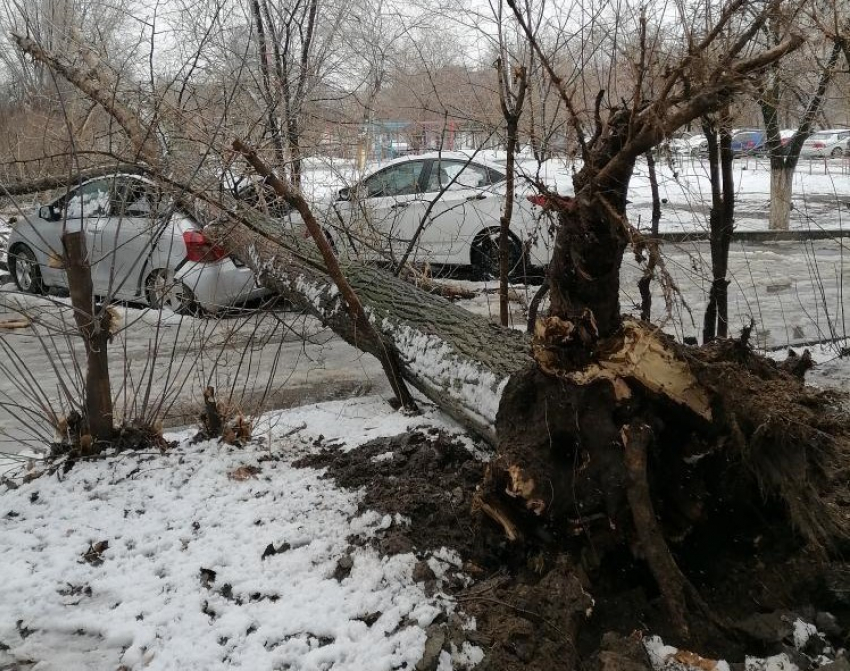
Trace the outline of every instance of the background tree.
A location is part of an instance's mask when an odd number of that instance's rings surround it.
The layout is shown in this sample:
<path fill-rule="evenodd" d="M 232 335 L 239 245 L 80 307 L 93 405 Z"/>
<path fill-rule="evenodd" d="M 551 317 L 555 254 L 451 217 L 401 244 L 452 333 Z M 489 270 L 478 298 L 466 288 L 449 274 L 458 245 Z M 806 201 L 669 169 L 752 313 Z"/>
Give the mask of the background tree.
<path fill-rule="evenodd" d="M 827 93 L 835 74 L 841 49 L 840 39 L 828 38 L 816 29 L 817 21 L 806 11 L 797 18 L 808 26 L 814 39 L 809 41 L 806 51 L 800 54 L 805 63 L 801 68 L 772 66 L 765 74 L 763 85 L 760 89 L 759 104 L 766 133 L 766 146 L 770 159 L 771 176 L 769 225 L 772 230 L 788 230 L 790 223 L 794 177 L 803 144 L 810 134 L 827 98 Z M 787 120 L 795 116 L 795 133 L 783 143 L 780 137 L 781 123 L 780 112 L 784 106 Z M 765 25 L 764 31 L 773 45 L 780 39 L 778 23 L 783 19 L 777 18 Z M 801 108 L 799 116 L 793 112 L 798 106 L 789 99 L 792 89 Z M 790 79 L 797 73 L 797 83 Z M 817 13 L 818 9 L 813 7 L 811 11 Z M 833 26 L 837 16 L 833 15 Z"/>

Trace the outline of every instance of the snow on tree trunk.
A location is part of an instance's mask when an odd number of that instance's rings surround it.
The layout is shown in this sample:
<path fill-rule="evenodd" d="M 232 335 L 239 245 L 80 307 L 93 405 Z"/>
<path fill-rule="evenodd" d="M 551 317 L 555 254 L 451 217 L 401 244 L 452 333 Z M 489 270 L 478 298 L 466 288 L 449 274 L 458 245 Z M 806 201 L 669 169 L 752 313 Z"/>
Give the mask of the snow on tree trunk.
<path fill-rule="evenodd" d="M 398 354 L 404 378 L 446 412 L 490 442 L 496 442 L 495 423 L 503 389 L 511 376 L 531 364 L 531 342 L 525 334 L 501 328 L 439 296 L 429 294 L 381 269 L 341 259 L 342 270 L 361 300 L 369 319 L 384 339 L 377 342 L 364 338 L 350 318 L 340 293 L 328 279 L 325 269 L 312 243 L 293 231 L 281 231 L 279 223 L 255 213 L 244 213 L 248 225 L 237 223 L 222 233 L 228 248 L 254 270 L 261 284 L 281 294 L 297 306 L 315 316 L 353 346 L 377 356 L 384 347 L 395 349 Z"/>
<path fill-rule="evenodd" d="M 771 167 L 771 195 L 769 217 L 769 229 L 774 230 L 789 230 L 792 199 L 792 190 L 794 171 L 794 167 Z"/>

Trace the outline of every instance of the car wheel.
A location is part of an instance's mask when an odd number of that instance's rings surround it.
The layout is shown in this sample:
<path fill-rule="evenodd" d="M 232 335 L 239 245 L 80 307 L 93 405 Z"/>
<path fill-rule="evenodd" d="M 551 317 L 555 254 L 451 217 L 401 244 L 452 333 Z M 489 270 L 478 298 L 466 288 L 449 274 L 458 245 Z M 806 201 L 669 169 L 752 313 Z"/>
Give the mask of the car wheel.
<path fill-rule="evenodd" d="M 832 150 L 831 154 L 831 158 L 841 158 L 843 155 L 843 149 L 840 147 L 836 147 Z"/>
<path fill-rule="evenodd" d="M 42 294 L 47 291 L 43 281 L 40 268 L 33 251 L 25 245 L 18 245 L 8 254 L 8 266 L 14 281 L 19 290 L 27 293 Z"/>
<path fill-rule="evenodd" d="M 500 274 L 499 229 L 492 228 L 478 234 L 471 245 L 470 258 L 474 280 L 484 280 L 498 278 Z M 515 278 L 521 269 L 522 252 L 520 242 L 511 234 L 508 239 L 509 249 L 509 278 Z"/>
<path fill-rule="evenodd" d="M 146 285 L 146 294 L 150 307 L 159 310 L 167 308 L 178 314 L 195 314 L 198 310 L 192 290 L 181 281 L 175 279 L 173 272 L 167 269 L 158 269 L 149 275 Z"/>

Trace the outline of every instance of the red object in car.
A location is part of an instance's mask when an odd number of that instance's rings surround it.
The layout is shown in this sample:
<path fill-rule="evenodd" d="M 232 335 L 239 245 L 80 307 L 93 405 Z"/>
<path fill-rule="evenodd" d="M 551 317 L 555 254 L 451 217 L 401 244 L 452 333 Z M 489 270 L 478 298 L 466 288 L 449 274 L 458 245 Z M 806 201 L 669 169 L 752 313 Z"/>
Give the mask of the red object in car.
<path fill-rule="evenodd" d="M 201 231 L 187 231 L 183 233 L 183 237 L 187 250 L 187 260 L 194 262 L 216 262 L 226 257 L 227 253 L 224 248 L 211 242 Z"/>
<path fill-rule="evenodd" d="M 562 196 L 554 194 L 532 194 L 525 197 L 529 202 L 546 210 L 560 211 L 561 210 L 572 210 L 575 206 L 574 200 L 567 196 Z"/>

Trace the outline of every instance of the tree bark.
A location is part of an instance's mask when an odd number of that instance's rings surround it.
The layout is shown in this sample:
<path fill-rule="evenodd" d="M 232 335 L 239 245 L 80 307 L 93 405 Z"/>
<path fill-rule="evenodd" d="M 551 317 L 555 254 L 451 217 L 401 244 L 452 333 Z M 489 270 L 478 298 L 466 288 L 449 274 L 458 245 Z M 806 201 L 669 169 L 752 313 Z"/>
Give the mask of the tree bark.
<path fill-rule="evenodd" d="M 778 167 L 771 167 L 770 188 L 769 229 L 774 230 L 789 230 L 792 205 L 793 181 L 795 171 L 794 167 L 788 167 L 784 165 Z"/>
<path fill-rule="evenodd" d="M 107 349 L 110 336 L 110 313 L 104 309 L 97 310 L 95 306 L 92 279 L 88 260 L 84 232 L 78 231 L 64 234 L 62 238 L 71 300 L 77 326 L 84 343 L 87 359 L 84 407 L 84 430 L 91 438 L 90 451 L 97 452 L 103 444 L 111 440 L 114 433 L 112 400 L 109 374 Z M 81 445 L 86 452 L 86 445 Z"/>
<path fill-rule="evenodd" d="M 717 140 L 718 132 L 715 125 L 705 120 L 704 128 L 708 142 L 708 150 L 712 196 L 712 203 L 709 219 L 712 279 L 703 327 L 703 342 L 709 342 L 716 337 L 726 337 L 728 333 L 728 281 L 726 277 L 728 269 L 728 256 L 734 228 L 734 181 L 732 170 L 731 134 L 728 128 L 721 127 L 719 131 L 719 144 Z"/>
<path fill-rule="evenodd" d="M 511 85 L 507 69 L 506 54 L 497 60 L 497 72 L 499 80 L 500 106 L 506 125 L 507 136 L 506 141 L 507 158 L 506 165 L 506 192 L 503 210 L 500 220 L 499 247 L 499 280 L 500 284 L 499 299 L 501 325 L 507 327 L 509 323 L 509 277 L 512 270 L 510 255 L 510 225 L 513 214 L 515 190 L 515 155 L 518 143 L 519 123 L 527 89 L 527 71 L 523 65 L 514 69 L 513 86 Z"/>
<path fill-rule="evenodd" d="M 576 325 L 574 343 L 586 348 L 597 340 L 612 335 L 620 326 L 619 274 L 624 252 L 631 236 L 631 229 L 625 217 L 626 197 L 635 159 L 622 154 L 621 136 L 616 131 L 601 141 L 601 146 L 585 158 L 584 166 L 574 178 L 576 198 L 567 200 L 559 214 L 559 226 L 550 267 L 550 316 Z M 626 121 L 621 110 L 609 123 L 613 127 Z M 605 175 L 601 169 L 605 165 Z"/>
<path fill-rule="evenodd" d="M 510 376 L 532 364 L 530 339 L 526 334 L 501 328 L 439 296 L 427 293 L 386 271 L 340 258 L 340 269 L 360 299 L 372 324 L 384 338 L 380 343 L 363 337 L 351 317 L 342 295 L 329 280 L 324 263 L 314 245 L 295 230 L 281 230 L 280 223 L 254 211 L 234 212 L 230 223 L 219 225 L 220 238 L 228 248 L 254 270 L 261 284 L 281 294 L 297 306 L 314 315 L 349 343 L 376 357 L 382 356 L 383 342 L 390 341 L 398 356 L 401 372 L 405 379 L 450 415 L 492 444 L 496 443 L 495 421 L 502 391 Z"/>

